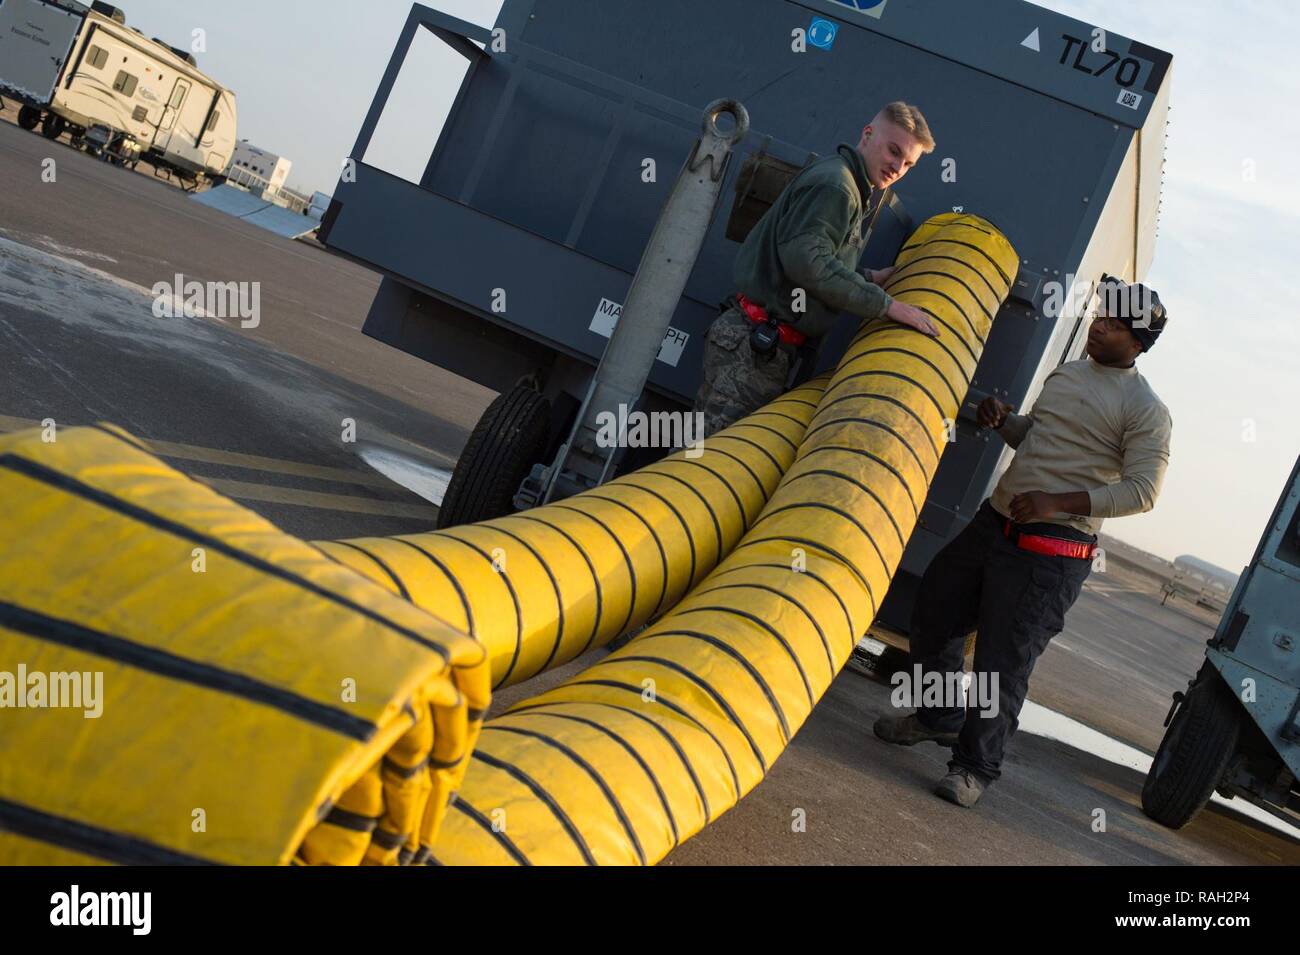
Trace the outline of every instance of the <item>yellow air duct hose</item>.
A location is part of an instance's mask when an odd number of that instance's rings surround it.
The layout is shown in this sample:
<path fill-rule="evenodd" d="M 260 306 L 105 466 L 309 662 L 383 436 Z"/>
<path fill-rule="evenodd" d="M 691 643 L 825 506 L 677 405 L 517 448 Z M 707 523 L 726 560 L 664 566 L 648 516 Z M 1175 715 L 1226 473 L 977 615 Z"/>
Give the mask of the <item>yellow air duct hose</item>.
<path fill-rule="evenodd" d="M 441 531 L 398 537 L 316 543 L 320 549 L 484 643 L 490 658 L 493 688 L 518 683 L 641 626 L 673 605 L 727 554 L 758 515 L 792 460 L 827 382 L 825 376 L 792 391 L 707 440 L 701 449 L 683 451 L 578 496 L 516 515 Z"/>
<path fill-rule="evenodd" d="M 760 781 L 812 710 L 872 620 L 892 578 L 946 444 L 947 424 L 956 418 L 996 313 L 1019 266 L 1015 250 L 990 224 L 972 215 L 945 214 L 923 224 L 902 249 L 889 289 L 895 297 L 929 311 L 941 333 L 935 341 L 887 321 L 866 322 L 827 387 L 793 464 L 759 517 L 727 558 L 681 603 L 624 647 L 559 687 L 520 704 L 485 725 L 463 787 L 449 812 L 430 861 L 442 864 L 652 864 L 732 806 Z"/>
<path fill-rule="evenodd" d="M 60 430 L 51 443 L 35 430 L 0 436 L 0 812 L 0 864 L 373 862 L 423 859 L 467 765 L 490 695 L 486 656 L 481 645 L 154 458 L 123 432 L 106 427 Z"/>
<path fill-rule="evenodd" d="M 0 536 L 23 544 L 0 553 L 0 695 L 4 672 L 103 674 L 99 715 L 27 703 L 0 734 L 0 862 L 653 862 L 731 805 L 761 780 L 875 614 L 943 448 L 944 419 L 953 418 L 1017 259 L 1003 238 L 975 216 L 943 216 L 924 225 L 904 250 L 890 291 L 929 310 L 943 327 L 937 342 L 880 322 L 864 327 L 831 382 L 808 385 L 707 442 L 702 459 L 674 458 L 548 509 L 525 536 L 524 516 L 412 539 L 424 548 L 381 542 L 308 546 L 164 465 L 112 428 L 69 430 L 47 445 L 36 431 L 0 438 Z M 446 811 L 479 733 L 491 682 L 515 682 L 655 617 L 693 587 L 689 597 L 624 649 L 567 684 L 491 722 L 455 809 Z M 418 606 L 478 633 L 479 644 Z M 439 558 L 406 567 L 404 550 Z"/>

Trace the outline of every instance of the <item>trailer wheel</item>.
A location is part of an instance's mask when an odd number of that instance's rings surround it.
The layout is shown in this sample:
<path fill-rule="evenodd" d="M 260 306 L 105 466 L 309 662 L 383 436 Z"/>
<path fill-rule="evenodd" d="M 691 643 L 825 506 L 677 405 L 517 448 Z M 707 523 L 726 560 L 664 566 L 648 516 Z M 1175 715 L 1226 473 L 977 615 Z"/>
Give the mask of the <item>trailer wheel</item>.
<path fill-rule="evenodd" d="M 57 140 L 65 130 L 66 126 L 66 122 L 63 117 L 57 115 L 51 112 L 46 112 L 44 118 L 42 125 L 42 133 L 48 139 L 53 140 Z"/>
<path fill-rule="evenodd" d="M 20 109 L 17 121 L 19 126 L 26 131 L 33 131 L 41 119 L 41 111 L 34 107 L 27 105 L 23 105 Z"/>
<path fill-rule="evenodd" d="M 1173 829 L 1182 828 L 1204 807 L 1222 778 L 1236 749 L 1240 729 L 1241 709 L 1237 699 L 1215 669 L 1206 662 L 1193 686 L 1187 692 L 1157 751 L 1142 791 L 1142 809 L 1150 818 Z"/>
<path fill-rule="evenodd" d="M 517 385 L 495 398 L 481 417 L 457 463 L 439 511 L 438 528 L 443 529 L 503 516 L 513 512 L 513 497 L 534 464 L 541 462 L 547 448 L 550 414 L 549 401 L 529 386 Z"/>

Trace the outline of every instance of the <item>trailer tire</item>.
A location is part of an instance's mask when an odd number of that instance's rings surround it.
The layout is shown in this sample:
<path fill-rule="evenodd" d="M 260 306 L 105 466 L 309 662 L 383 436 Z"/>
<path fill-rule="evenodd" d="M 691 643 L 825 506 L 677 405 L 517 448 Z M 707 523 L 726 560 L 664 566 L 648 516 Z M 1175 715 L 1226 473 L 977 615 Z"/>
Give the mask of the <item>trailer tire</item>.
<path fill-rule="evenodd" d="M 47 139 L 56 140 L 62 135 L 66 128 L 66 121 L 60 116 L 51 112 L 46 112 L 42 124 L 42 133 Z"/>
<path fill-rule="evenodd" d="M 550 416 L 549 401 L 529 386 L 517 385 L 496 398 L 482 415 L 457 463 L 440 508 L 437 527 L 442 529 L 504 516 L 514 511 L 513 498 L 534 464 L 541 462 L 547 448 Z"/>
<path fill-rule="evenodd" d="M 23 129 L 30 132 L 35 129 L 41 119 L 41 112 L 38 108 L 23 104 L 20 108 L 17 120 L 18 125 Z"/>
<path fill-rule="evenodd" d="M 1236 698 L 1215 669 L 1207 662 L 1183 700 L 1156 753 L 1142 791 L 1142 809 L 1149 817 L 1167 827 L 1178 829 L 1187 824 L 1205 805 L 1220 782 L 1236 750 L 1241 724 L 1241 707 Z"/>

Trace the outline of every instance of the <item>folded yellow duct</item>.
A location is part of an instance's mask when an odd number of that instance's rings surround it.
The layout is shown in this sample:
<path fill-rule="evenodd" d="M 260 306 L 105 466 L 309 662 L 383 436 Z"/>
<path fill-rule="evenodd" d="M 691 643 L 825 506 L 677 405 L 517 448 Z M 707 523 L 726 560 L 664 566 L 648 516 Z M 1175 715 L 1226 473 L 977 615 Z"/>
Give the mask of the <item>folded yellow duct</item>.
<path fill-rule="evenodd" d="M 1017 254 L 997 230 L 976 216 L 949 214 L 926 221 L 904 247 L 889 287 L 891 295 L 929 311 L 941 330 L 936 341 L 886 321 L 867 322 L 848 350 L 823 396 L 793 464 L 761 514 L 728 557 L 674 609 L 617 651 L 567 683 L 516 706 L 484 727 L 465 782 L 435 844 L 431 862 L 445 864 L 630 864 L 655 862 L 738 801 L 760 781 L 822 696 L 877 612 L 914 525 L 998 309 L 1018 268 Z"/>
<path fill-rule="evenodd" d="M 463 774 L 490 696 L 486 655 L 476 642 L 157 460 L 122 432 L 105 427 L 62 430 L 51 443 L 35 430 L 0 437 L 0 857 L 1 864 L 95 863 L 391 863 L 424 857 Z"/>
<path fill-rule="evenodd" d="M 424 860 L 464 770 L 489 700 L 491 680 L 514 682 L 601 644 L 671 606 L 736 543 L 788 467 L 826 383 L 824 379 L 795 390 L 716 436 L 700 454 L 684 452 L 579 497 L 489 524 L 400 539 L 307 545 L 161 463 L 124 432 L 108 427 L 68 429 L 48 444 L 36 430 L 0 438 L 0 538 L 23 543 L 0 554 L 0 703 L 26 703 L 27 675 L 87 676 L 86 701 L 103 711 L 88 719 L 83 708 L 45 709 L 43 698 L 18 709 L 0 736 L 0 862 L 398 863 Z M 419 606 L 475 632 L 478 642 Z"/>
<path fill-rule="evenodd" d="M 438 532 L 317 544 L 323 551 L 479 640 L 488 650 L 494 688 L 518 683 L 639 627 L 673 605 L 728 553 L 759 513 L 792 460 L 827 382 L 822 378 L 790 392 L 704 442 L 703 448 L 682 451 L 586 493 L 520 514 Z"/>

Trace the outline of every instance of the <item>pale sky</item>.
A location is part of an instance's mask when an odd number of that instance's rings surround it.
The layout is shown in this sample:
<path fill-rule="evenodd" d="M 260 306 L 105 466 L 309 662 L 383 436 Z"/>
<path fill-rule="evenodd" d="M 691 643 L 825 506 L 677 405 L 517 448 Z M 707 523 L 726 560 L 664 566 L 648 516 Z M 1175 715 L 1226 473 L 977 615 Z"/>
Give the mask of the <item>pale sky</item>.
<path fill-rule="evenodd" d="M 1163 217 L 1149 282 L 1169 307 L 1171 321 L 1157 348 L 1140 360 L 1139 368 L 1172 411 L 1174 431 L 1170 472 L 1156 509 L 1149 514 L 1107 521 L 1104 531 L 1168 559 L 1190 553 L 1236 572 L 1247 563 L 1300 448 L 1300 328 L 1289 312 L 1300 244 L 1300 187 L 1291 158 L 1300 154 L 1300 71 L 1292 67 L 1300 7 L 1274 0 L 1242 0 L 1230 6 L 1205 0 L 1040 0 L 1038 4 L 1172 52 L 1175 59 Z M 201 67 L 238 93 L 240 137 L 292 159 L 291 188 L 332 191 L 408 11 L 405 0 L 120 0 L 130 24 L 179 46 L 188 46 L 195 27 L 205 30 L 207 50 L 198 54 Z M 394 172 L 423 167 L 463 72 L 464 61 L 426 32 L 412 60 L 438 81 L 417 114 L 381 126 L 369 157 Z M 491 27 L 500 6 L 499 0 L 430 0 L 431 7 Z"/>

